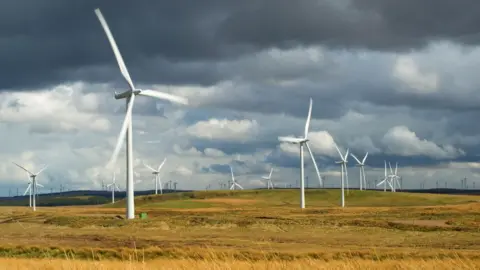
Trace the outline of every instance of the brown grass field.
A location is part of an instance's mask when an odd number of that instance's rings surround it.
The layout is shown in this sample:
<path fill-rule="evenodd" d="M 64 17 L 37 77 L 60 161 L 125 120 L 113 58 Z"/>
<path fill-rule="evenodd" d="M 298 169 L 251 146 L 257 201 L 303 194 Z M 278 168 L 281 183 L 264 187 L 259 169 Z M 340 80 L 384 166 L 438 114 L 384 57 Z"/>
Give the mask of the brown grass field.
<path fill-rule="evenodd" d="M 307 190 L 307 209 L 298 209 L 298 190 L 213 191 L 137 197 L 136 201 L 137 213 L 146 212 L 149 218 L 129 221 L 122 219 L 125 213 L 123 201 L 110 205 L 90 207 L 39 207 L 35 213 L 26 207 L 0 207 L 0 269 L 421 269 L 480 269 L 480 196 L 394 193 L 370 191 L 351 191 L 347 198 L 347 206 L 344 210 L 337 206 L 340 197 L 339 190 Z"/>

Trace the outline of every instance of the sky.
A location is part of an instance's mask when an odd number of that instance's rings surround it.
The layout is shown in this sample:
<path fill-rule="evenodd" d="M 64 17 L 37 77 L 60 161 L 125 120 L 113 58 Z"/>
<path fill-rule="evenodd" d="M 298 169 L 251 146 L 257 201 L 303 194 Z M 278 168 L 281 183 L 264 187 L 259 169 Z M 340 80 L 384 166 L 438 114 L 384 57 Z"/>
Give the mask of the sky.
<path fill-rule="evenodd" d="M 299 146 L 280 143 L 277 136 L 302 136 L 308 110 L 309 98 L 313 99 L 312 120 L 309 135 L 311 147 L 327 187 L 338 187 L 340 182 L 339 156 L 333 144 L 362 158 L 368 152 L 365 171 L 369 181 L 377 181 L 384 175 L 384 160 L 396 164 L 405 188 L 433 187 L 460 187 L 461 179 L 466 177 L 470 188 L 479 175 L 480 127 L 477 123 L 480 105 L 478 68 L 480 64 L 480 2 L 469 0 L 403 0 L 303 0 L 203 0 L 201 6 L 185 0 L 102 1 L 18 0 L 0 2 L 0 131 L 4 137 L 0 153 L 0 196 L 23 191 L 28 183 L 27 174 L 11 163 L 16 162 L 35 172 L 46 164 L 50 165 L 37 179 L 46 192 L 64 186 L 69 189 L 101 189 L 102 182 L 111 183 L 113 173 L 105 168 L 113 150 L 125 112 L 125 100 L 114 100 L 113 91 L 124 92 L 127 87 L 94 10 L 100 8 L 114 36 L 136 86 L 186 97 L 190 103 L 187 107 L 143 96 L 136 97 L 133 113 L 135 189 L 154 189 L 153 175 L 142 163 L 156 167 L 167 157 L 161 173 L 162 182 L 173 181 L 182 189 L 216 188 L 230 179 L 229 164 L 233 167 L 236 180 L 246 188 L 266 187 L 260 178 L 274 168 L 273 181 L 278 186 L 297 185 L 299 177 Z M 125 188 L 125 151 L 123 147 L 116 168 L 117 181 L 121 188 Z M 309 186 L 320 186 L 310 158 L 306 153 L 305 163 Z M 353 158 L 349 157 L 349 185 L 358 187 L 359 171 Z"/>

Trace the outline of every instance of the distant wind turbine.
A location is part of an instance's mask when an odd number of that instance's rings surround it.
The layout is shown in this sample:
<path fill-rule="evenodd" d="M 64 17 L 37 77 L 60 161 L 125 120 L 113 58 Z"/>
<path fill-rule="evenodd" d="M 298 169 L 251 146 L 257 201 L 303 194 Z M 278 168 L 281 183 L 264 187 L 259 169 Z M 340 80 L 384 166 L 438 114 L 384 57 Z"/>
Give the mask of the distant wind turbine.
<path fill-rule="evenodd" d="M 158 194 L 158 189 L 160 186 L 160 193 L 163 194 L 161 179 L 159 175 L 160 171 L 167 159 L 166 157 L 160 165 L 159 165 L 157 169 L 154 169 L 148 165 L 144 163 L 144 166 L 151 170 L 153 175 L 154 175 L 155 189 L 155 194 Z"/>
<path fill-rule="evenodd" d="M 116 180 L 115 173 L 114 171 L 113 176 L 112 183 L 107 185 L 106 187 L 109 188 L 111 188 L 112 196 L 112 205 L 115 201 L 115 189 L 117 189 L 117 191 L 120 191 L 120 189 L 116 183 Z"/>
<path fill-rule="evenodd" d="M 273 183 L 271 179 L 272 174 L 273 170 L 273 169 L 272 167 L 268 176 L 262 176 L 262 180 L 263 179 L 267 181 L 267 189 L 271 189 L 269 188 L 273 189 L 274 188 Z"/>
<path fill-rule="evenodd" d="M 346 178 L 347 186 L 347 191 L 348 189 L 348 172 L 347 167 L 348 159 L 349 149 L 347 148 L 345 155 L 343 155 L 336 144 L 334 144 L 336 149 L 338 152 L 340 156 L 341 160 L 335 163 L 340 164 L 341 168 L 341 207 L 345 207 L 345 187 L 344 189 L 345 184 L 345 180 Z"/>
<path fill-rule="evenodd" d="M 385 167 L 384 173 L 384 177 L 382 181 L 377 184 L 377 186 L 380 186 L 382 183 L 384 186 L 384 192 L 386 192 L 387 188 L 387 184 L 391 187 L 392 191 L 394 189 L 390 181 L 390 177 L 387 173 L 387 170 L 386 161 L 384 161 Z"/>
<path fill-rule="evenodd" d="M 359 189 L 361 190 L 366 189 L 366 180 L 364 168 L 366 159 L 367 159 L 368 153 L 368 151 L 361 162 L 360 161 L 353 153 L 349 154 L 357 161 L 357 166 L 361 167 L 360 168 L 360 182 Z"/>
<path fill-rule="evenodd" d="M 400 186 L 399 179 L 400 178 L 397 174 L 398 168 L 398 162 L 396 162 L 395 171 L 393 171 L 391 165 L 389 161 L 390 173 L 390 175 L 389 176 L 391 180 L 392 186 L 392 192 L 396 192 L 397 186 L 401 188 Z"/>
<path fill-rule="evenodd" d="M 33 173 L 28 170 L 22 166 L 14 162 L 12 162 L 12 163 L 28 173 L 28 174 L 31 179 L 31 181 L 28 186 L 27 189 L 24 194 L 25 195 L 29 189 L 31 191 L 30 196 L 31 200 L 30 198 L 31 203 L 30 207 L 33 207 L 33 211 L 36 211 L 36 200 L 37 190 L 37 186 L 43 187 L 42 185 L 37 183 L 36 178 L 38 175 L 46 169 L 48 165 L 45 165 L 41 170 L 36 173 Z"/>
<path fill-rule="evenodd" d="M 233 170 L 233 169 L 230 165 L 231 175 L 231 179 L 232 183 L 231 181 L 232 184 L 230 188 L 230 190 L 235 190 L 235 187 L 238 187 L 243 190 L 244 188 L 236 182 L 234 177 Z"/>

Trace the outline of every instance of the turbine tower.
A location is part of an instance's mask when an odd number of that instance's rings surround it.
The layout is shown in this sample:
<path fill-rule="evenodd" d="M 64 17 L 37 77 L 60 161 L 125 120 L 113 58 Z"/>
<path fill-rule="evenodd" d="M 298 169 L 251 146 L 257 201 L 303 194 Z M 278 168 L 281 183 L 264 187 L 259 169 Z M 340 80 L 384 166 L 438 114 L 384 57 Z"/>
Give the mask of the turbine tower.
<path fill-rule="evenodd" d="M 348 159 L 349 149 L 347 148 L 345 155 L 343 155 L 336 144 L 334 144 L 336 149 L 340 155 L 341 161 L 336 161 L 337 164 L 340 164 L 341 168 L 341 207 L 345 207 L 345 180 L 346 178 L 347 188 L 348 190 L 348 172 L 347 167 Z"/>
<path fill-rule="evenodd" d="M 308 143 L 309 139 L 308 138 L 308 134 L 311 117 L 312 107 L 313 102 L 311 97 L 310 102 L 308 114 L 304 132 L 304 137 L 297 138 L 295 137 L 278 137 L 279 142 L 283 142 L 295 144 L 299 144 L 300 152 L 300 188 L 301 192 L 300 197 L 300 206 L 302 209 L 305 208 L 305 195 L 304 158 L 304 145 L 306 146 L 311 158 L 317 173 L 318 178 L 321 186 L 322 186 L 322 179 L 316 162 L 314 156 Z"/>
<path fill-rule="evenodd" d="M 115 201 L 115 189 L 120 192 L 120 189 L 116 183 L 115 171 L 113 174 L 113 178 L 112 183 L 107 185 L 106 187 L 109 188 L 111 187 L 112 197 L 112 205 Z"/>
<path fill-rule="evenodd" d="M 160 187 L 160 193 L 163 194 L 163 191 L 160 176 L 159 174 L 161 169 L 166 161 L 167 158 L 165 158 L 161 164 L 160 164 L 156 170 L 144 163 L 144 166 L 151 170 L 153 175 L 154 175 L 155 189 L 155 193 L 157 196 L 158 192 L 158 188 Z"/>
<path fill-rule="evenodd" d="M 271 170 L 268 176 L 262 176 L 262 180 L 263 179 L 267 181 L 267 189 L 271 189 L 269 188 L 273 189 L 274 188 L 273 183 L 271 179 L 272 174 L 273 170 L 273 168 L 271 168 Z"/>
<path fill-rule="evenodd" d="M 36 211 L 36 200 L 37 190 L 37 186 L 43 187 L 42 185 L 37 183 L 36 178 L 40 173 L 46 169 L 48 165 L 45 165 L 41 170 L 36 173 L 33 173 L 28 170 L 22 166 L 14 162 L 12 162 L 12 163 L 20 168 L 26 172 L 27 172 L 31 180 L 24 194 L 25 195 L 29 189 L 30 191 L 30 200 L 31 204 L 30 207 L 33 207 L 33 211 Z"/>
<path fill-rule="evenodd" d="M 95 12 L 99 20 L 108 39 L 117 61 L 119 67 L 122 74 L 129 86 L 129 90 L 122 93 L 115 92 L 114 99 L 126 99 L 126 114 L 116 145 L 115 149 L 107 166 L 111 168 L 115 163 L 123 142 L 126 138 L 126 176 L 127 204 L 126 215 L 127 219 L 135 219 L 134 202 L 134 188 L 133 173 L 132 118 L 132 112 L 134 101 L 136 95 L 147 96 L 169 101 L 175 103 L 184 104 L 188 104 L 188 101 L 184 98 L 152 90 L 144 90 L 135 88 L 125 64 L 108 25 L 101 12 L 100 9 L 96 8 Z"/>
<path fill-rule="evenodd" d="M 229 164 L 231 172 L 232 184 L 230 188 L 230 190 L 235 190 L 235 188 L 236 186 L 243 190 L 244 188 L 236 182 L 234 177 L 233 170 L 233 169 Z"/>
<path fill-rule="evenodd" d="M 360 181 L 359 189 L 362 190 L 366 189 L 367 184 L 366 182 L 366 178 L 364 168 L 365 162 L 367 158 L 368 154 L 368 151 L 361 162 L 360 161 L 353 153 L 349 154 L 357 161 L 357 166 L 361 167 L 360 168 L 360 177 L 359 181 Z"/>

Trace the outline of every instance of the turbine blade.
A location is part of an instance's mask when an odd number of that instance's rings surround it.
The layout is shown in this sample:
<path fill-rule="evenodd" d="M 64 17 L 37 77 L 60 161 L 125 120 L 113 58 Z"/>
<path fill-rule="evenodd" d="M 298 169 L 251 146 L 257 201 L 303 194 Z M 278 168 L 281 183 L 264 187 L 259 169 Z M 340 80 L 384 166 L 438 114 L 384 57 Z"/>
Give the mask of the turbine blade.
<path fill-rule="evenodd" d="M 170 94 L 157 91 L 153 90 L 141 90 L 139 93 L 139 95 L 147 96 L 156 98 L 169 101 L 173 103 L 188 105 L 188 101 L 186 98 Z"/>
<path fill-rule="evenodd" d="M 349 153 L 349 149 L 348 147 L 345 155 L 343 159 L 346 163 Z"/>
<path fill-rule="evenodd" d="M 123 59 L 115 41 L 107 23 L 103 16 L 99 8 L 95 9 L 95 13 L 97 16 L 106 34 L 112 49 L 115 55 L 118 65 L 123 76 L 129 85 L 132 92 L 135 88 L 129 74 Z"/>
<path fill-rule="evenodd" d="M 144 163 L 143 163 L 145 167 L 149 169 L 154 172 L 155 172 L 157 171 L 148 165 Z"/>
<path fill-rule="evenodd" d="M 385 177 L 387 177 L 387 171 L 386 160 L 384 160 L 385 168 Z"/>
<path fill-rule="evenodd" d="M 26 190 L 25 191 L 23 195 L 24 197 L 30 189 L 31 187 L 31 183 L 29 183 Z"/>
<path fill-rule="evenodd" d="M 361 165 L 362 164 L 356 156 L 352 153 L 350 154 L 358 163 L 359 164 Z"/>
<path fill-rule="evenodd" d="M 310 99 L 309 110 L 308 112 L 307 119 L 305 127 L 304 136 L 305 140 L 308 136 L 308 134 L 311 118 L 312 106 L 313 102 L 311 97 Z"/>
<path fill-rule="evenodd" d="M 36 183 L 36 186 L 40 186 L 40 187 L 44 188 L 44 186 L 38 183 Z"/>
<path fill-rule="evenodd" d="M 20 168 L 25 171 L 30 175 L 33 175 L 33 173 L 32 173 L 28 170 L 22 166 L 14 162 L 11 162 Z"/>
<path fill-rule="evenodd" d="M 159 172 L 165 163 L 167 159 L 168 158 L 164 158 L 163 162 L 160 164 L 157 170 Z"/>
<path fill-rule="evenodd" d="M 384 178 L 382 181 L 377 184 L 377 186 L 378 186 L 384 183 L 387 179 L 388 178 Z"/>
<path fill-rule="evenodd" d="M 273 167 L 272 166 L 270 173 L 268 177 L 268 179 L 270 179 L 273 171 Z"/>
<path fill-rule="evenodd" d="M 393 170 L 392 169 L 390 161 L 389 163 L 390 173 L 393 174 Z"/>
<path fill-rule="evenodd" d="M 244 188 L 240 185 L 237 183 L 234 184 L 243 190 Z"/>
<path fill-rule="evenodd" d="M 341 158 L 343 159 L 343 155 L 338 147 L 336 143 L 334 143 L 334 145 Z"/>
<path fill-rule="evenodd" d="M 364 164 L 367 158 L 368 154 L 368 152 L 366 152 L 366 154 L 363 159 L 362 162 L 362 164 Z"/>
<path fill-rule="evenodd" d="M 395 175 L 397 175 L 398 166 L 398 162 L 397 161 L 395 168 Z"/>
<path fill-rule="evenodd" d="M 283 136 L 279 136 L 278 139 L 280 142 L 295 143 L 300 143 L 298 142 L 305 140 L 301 138 L 289 137 Z"/>
<path fill-rule="evenodd" d="M 305 144 L 307 147 L 309 153 L 313 162 L 319 181 L 321 187 L 322 185 L 323 180 L 322 179 L 316 162 L 314 156 L 308 143 L 305 143 Z"/>
<path fill-rule="evenodd" d="M 124 143 L 125 137 L 126 137 L 127 129 L 131 120 L 132 116 L 132 112 L 135 96 L 136 95 L 131 95 L 126 114 L 121 130 L 119 136 L 117 140 L 116 146 L 109 162 L 107 166 L 108 167 L 113 167 L 113 165 L 115 165 L 118 155 L 121 149 L 122 143 Z"/>
<path fill-rule="evenodd" d="M 391 181 L 388 181 L 388 184 L 392 190 L 394 189 L 392 184 Z"/>
<path fill-rule="evenodd" d="M 233 173 L 233 169 L 229 164 L 231 172 L 232 181 L 235 183 L 234 174 Z"/>
<path fill-rule="evenodd" d="M 48 164 L 44 166 L 41 170 L 36 173 L 36 175 L 38 175 L 45 170 L 48 166 Z"/>

